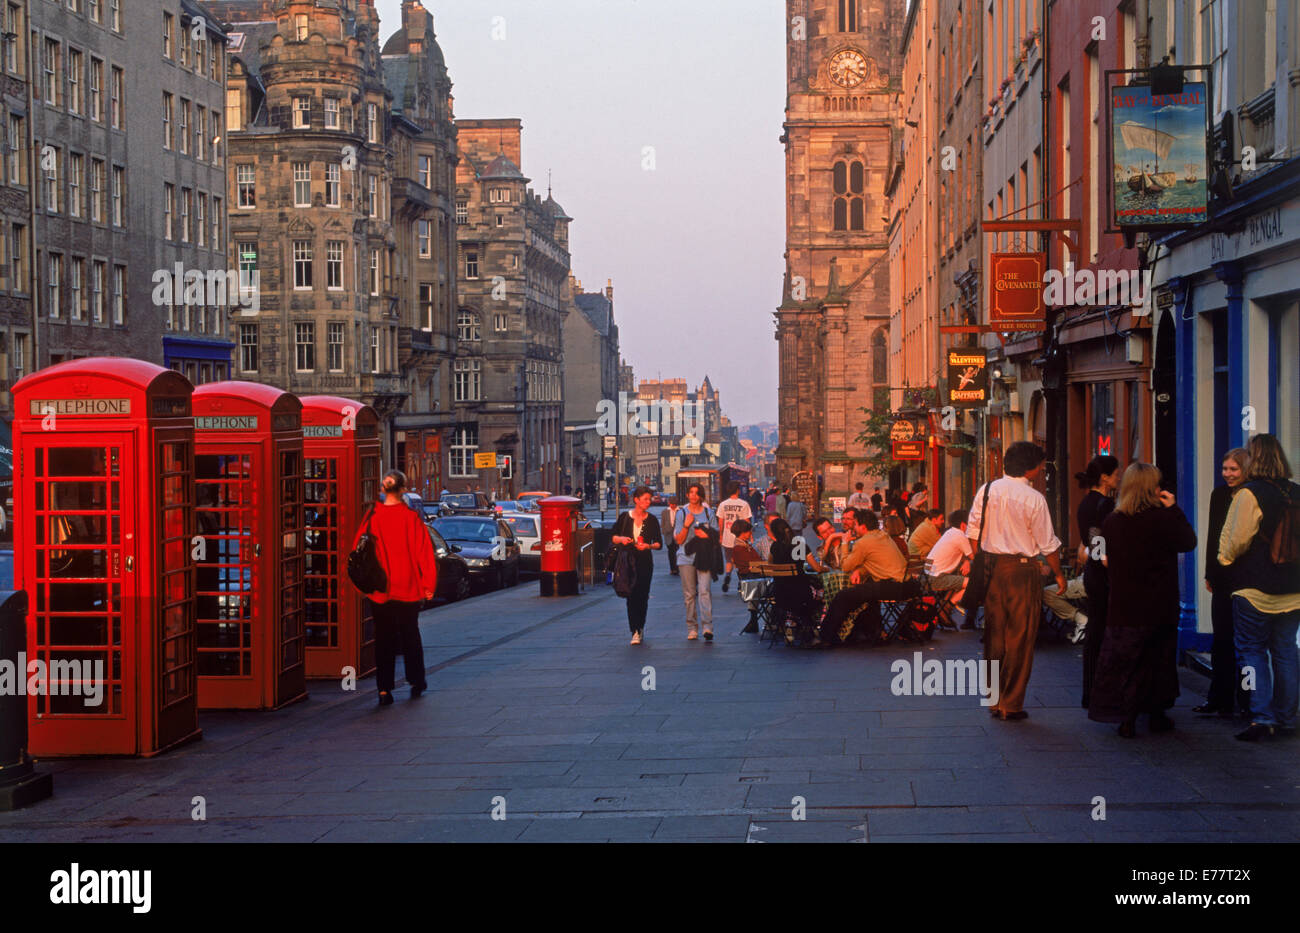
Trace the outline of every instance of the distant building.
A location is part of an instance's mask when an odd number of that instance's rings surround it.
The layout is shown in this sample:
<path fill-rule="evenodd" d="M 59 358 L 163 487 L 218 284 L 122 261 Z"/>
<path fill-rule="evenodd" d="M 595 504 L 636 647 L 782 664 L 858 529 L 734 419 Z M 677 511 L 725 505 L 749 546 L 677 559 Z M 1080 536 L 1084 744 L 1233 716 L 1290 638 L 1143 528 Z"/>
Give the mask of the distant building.
<path fill-rule="evenodd" d="M 612 280 L 602 292 L 585 293 L 581 283 L 571 276 L 570 289 L 573 295 L 574 309 L 565 317 L 563 329 L 564 363 L 564 419 L 566 442 L 565 465 L 566 483 L 594 501 L 600 479 L 599 470 L 603 441 L 597 429 L 598 407 L 603 400 L 617 401 L 619 360 L 618 326 L 615 322 Z"/>
<path fill-rule="evenodd" d="M 461 156 L 456 178 L 459 296 L 457 349 L 452 372 L 452 407 L 456 414 L 447 484 L 453 492 L 477 486 L 502 495 L 538 488 L 554 491 L 562 488 L 563 392 L 563 326 L 572 306 L 568 226 L 572 219 L 549 193 L 545 199 L 534 193 L 520 168 L 522 124 L 518 119 L 457 120 Z M 512 457 L 512 475 L 475 468 L 474 453 L 489 452 Z"/>

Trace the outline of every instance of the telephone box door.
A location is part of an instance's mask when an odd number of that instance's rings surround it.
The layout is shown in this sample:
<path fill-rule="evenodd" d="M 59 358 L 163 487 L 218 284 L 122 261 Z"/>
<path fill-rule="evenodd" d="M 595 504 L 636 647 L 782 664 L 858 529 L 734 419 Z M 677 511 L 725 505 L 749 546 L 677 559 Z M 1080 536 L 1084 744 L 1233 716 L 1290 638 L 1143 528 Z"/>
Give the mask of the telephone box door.
<path fill-rule="evenodd" d="M 54 432 L 37 447 L 29 438 L 19 477 L 20 495 L 33 504 L 34 540 L 16 542 L 15 552 L 23 567 L 22 579 L 29 590 L 28 660 L 40 662 L 47 688 L 27 697 L 32 749 L 76 747 L 84 754 L 134 754 L 137 749 L 137 705 L 140 701 L 140 684 L 123 682 L 124 671 L 131 678 L 140 667 L 141 636 L 134 623 L 138 576 L 134 573 L 141 530 L 134 527 L 136 487 L 134 463 L 135 430 L 81 433 Z"/>

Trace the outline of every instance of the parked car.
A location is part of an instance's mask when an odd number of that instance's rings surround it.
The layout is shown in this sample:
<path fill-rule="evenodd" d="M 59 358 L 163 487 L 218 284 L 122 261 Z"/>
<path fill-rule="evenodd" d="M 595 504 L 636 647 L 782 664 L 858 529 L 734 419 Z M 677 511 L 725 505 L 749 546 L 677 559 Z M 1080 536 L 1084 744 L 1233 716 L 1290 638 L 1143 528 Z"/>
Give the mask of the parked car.
<path fill-rule="evenodd" d="M 666 500 L 661 492 L 657 490 L 652 490 L 652 495 L 651 506 L 662 506 L 666 505 Z"/>
<path fill-rule="evenodd" d="M 470 493 L 452 493 L 442 496 L 440 503 L 443 514 L 448 515 L 463 515 L 461 514 L 492 516 L 494 512 L 493 505 L 484 493 L 478 492 Z"/>
<path fill-rule="evenodd" d="M 495 515 L 500 516 L 507 513 L 523 511 L 519 506 L 519 502 L 512 500 L 497 500 L 494 504 Z"/>
<path fill-rule="evenodd" d="M 436 596 L 449 601 L 457 601 L 467 598 L 471 592 L 471 574 L 467 561 L 462 555 L 460 546 L 448 543 L 437 530 L 430 526 L 426 526 L 433 544 L 437 561 L 437 583 Z"/>
<path fill-rule="evenodd" d="M 447 543 L 458 546 L 460 555 L 465 559 L 472 580 L 498 589 L 518 583 L 520 568 L 520 544 L 507 522 L 490 516 L 456 514 L 444 516 L 436 520 L 432 526 Z M 499 536 L 505 539 L 503 556 L 493 557 L 498 542 L 493 539 Z"/>
<path fill-rule="evenodd" d="M 553 493 L 546 491 L 524 491 L 517 497 L 517 501 L 522 505 L 526 505 L 528 510 L 533 511 L 539 509 L 537 503 L 542 499 L 553 497 Z"/>
<path fill-rule="evenodd" d="M 502 515 L 502 520 L 509 525 L 520 542 L 521 552 L 521 569 L 531 572 L 541 572 L 541 549 L 540 516 L 535 513 L 510 512 Z"/>

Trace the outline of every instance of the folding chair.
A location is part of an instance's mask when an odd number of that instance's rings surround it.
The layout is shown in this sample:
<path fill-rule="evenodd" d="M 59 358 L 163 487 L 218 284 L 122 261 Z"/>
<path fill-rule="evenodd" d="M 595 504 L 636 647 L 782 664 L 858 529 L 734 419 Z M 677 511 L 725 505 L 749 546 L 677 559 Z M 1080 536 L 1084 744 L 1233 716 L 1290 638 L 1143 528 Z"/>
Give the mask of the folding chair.
<path fill-rule="evenodd" d="M 954 607 L 954 596 L 961 591 L 960 587 L 941 590 L 933 589 L 934 578 L 927 572 L 923 572 L 918 578 L 921 585 L 920 595 L 924 598 L 932 598 L 935 602 L 936 619 L 940 627 L 954 631 L 958 628 L 951 619 L 951 614 Z"/>
<path fill-rule="evenodd" d="M 760 624 L 760 640 L 768 628 L 771 620 L 773 605 L 771 579 L 765 576 L 754 576 L 739 580 L 738 585 L 738 595 L 755 614 L 756 619 Z"/>
<path fill-rule="evenodd" d="M 902 625 L 912 604 L 920 599 L 921 584 L 915 579 L 906 579 L 900 583 L 896 583 L 884 589 L 888 596 L 882 594 L 878 601 L 880 605 L 882 642 L 890 641 L 898 637 L 900 624 Z M 883 581 L 883 583 L 890 583 L 893 581 Z"/>

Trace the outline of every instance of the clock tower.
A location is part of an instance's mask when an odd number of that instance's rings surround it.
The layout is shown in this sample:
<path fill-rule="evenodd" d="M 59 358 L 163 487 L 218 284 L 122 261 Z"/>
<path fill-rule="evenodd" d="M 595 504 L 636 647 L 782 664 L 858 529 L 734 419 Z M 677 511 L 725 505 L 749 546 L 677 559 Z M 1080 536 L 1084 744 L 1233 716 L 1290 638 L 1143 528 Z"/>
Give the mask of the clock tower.
<path fill-rule="evenodd" d="M 786 157 L 786 262 L 782 301 L 776 313 L 776 338 L 779 344 L 779 395 L 780 429 L 777 466 L 782 483 L 802 469 L 823 475 L 826 496 L 848 495 L 856 481 L 872 482 L 863 472 L 867 450 L 855 440 L 862 427 L 864 407 L 888 406 L 889 312 L 888 224 L 885 189 L 895 162 L 893 141 L 899 95 L 897 33 L 904 19 L 905 0 L 787 0 L 787 101 L 783 135 Z"/>

